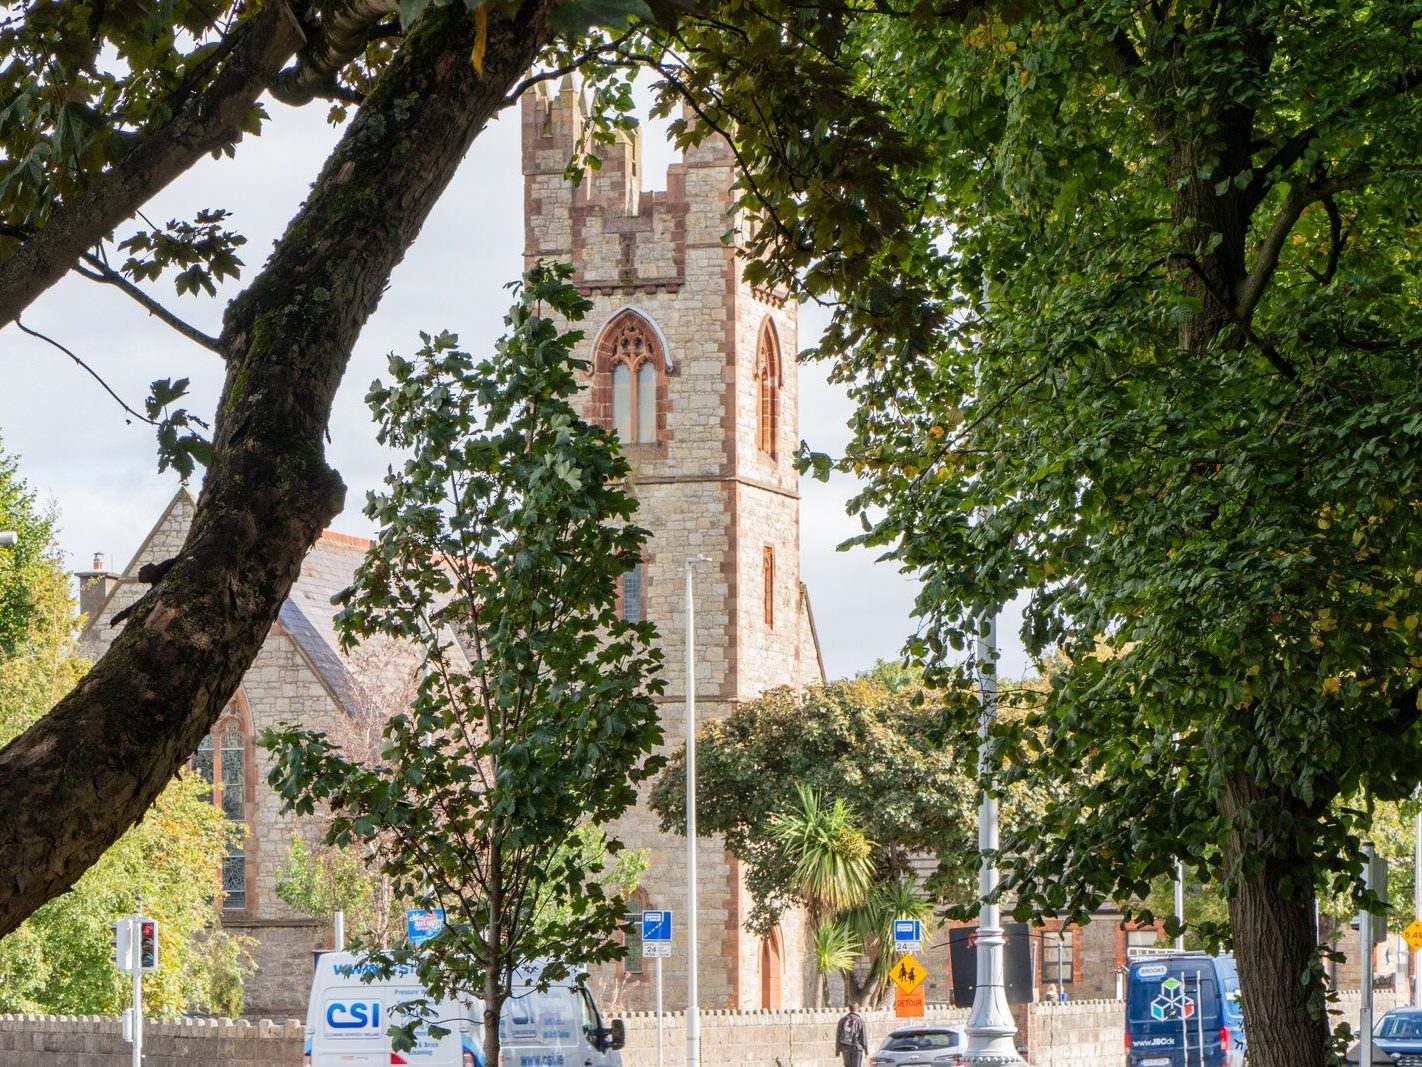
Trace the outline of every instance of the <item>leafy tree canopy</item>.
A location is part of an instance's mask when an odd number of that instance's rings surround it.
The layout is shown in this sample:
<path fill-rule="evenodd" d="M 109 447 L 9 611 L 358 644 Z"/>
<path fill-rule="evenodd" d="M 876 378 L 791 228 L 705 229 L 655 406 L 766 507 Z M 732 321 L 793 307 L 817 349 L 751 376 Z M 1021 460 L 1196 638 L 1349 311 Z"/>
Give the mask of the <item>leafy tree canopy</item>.
<path fill-rule="evenodd" d="M 937 872 L 927 887 L 936 894 L 950 897 L 963 889 L 976 866 L 973 851 L 976 802 L 975 751 L 955 734 L 954 720 L 917 688 L 893 690 L 871 677 L 807 688 L 798 694 L 790 688 L 774 689 L 740 705 L 729 717 L 701 725 L 697 738 L 698 830 L 705 835 L 724 835 L 729 850 L 746 864 L 747 884 L 755 901 L 747 925 L 764 936 L 787 906 L 808 903 L 796 887 L 796 858 L 781 846 L 775 834 L 775 817 L 798 809 L 800 788 L 812 788 L 823 806 L 842 800 L 853 814 L 853 825 L 873 842 L 872 856 L 879 880 L 902 880 L 909 872 L 910 855 L 922 852 L 937 857 Z M 672 754 L 652 790 L 650 804 L 666 832 L 685 831 L 685 765 L 684 748 Z"/>
<path fill-rule="evenodd" d="M 1026 716 L 1004 720 L 997 740 L 1010 777 L 1076 784 L 1063 801 L 1004 840 L 1008 886 L 1021 912 L 1080 914 L 1102 899 L 1142 897 L 1180 853 L 1198 877 L 1225 885 L 1251 1022 L 1288 1037 L 1257 1046 L 1261 1064 L 1321 1064 L 1325 1040 L 1311 922 L 1315 891 L 1355 877 L 1366 809 L 1337 798 L 1401 796 L 1417 782 L 1422 546 L 1415 510 L 1422 460 L 1417 261 L 1422 65 L 1416 2 L 986 3 L 931 25 L 890 20 L 865 27 L 864 51 L 886 108 L 926 153 L 925 224 L 913 257 L 887 249 L 879 271 L 888 283 L 908 278 L 943 315 L 934 323 L 869 321 L 853 293 L 828 344 L 860 402 L 846 467 L 867 477 L 865 540 L 924 577 L 914 653 L 942 672 L 954 667 L 983 618 L 1025 593 L 1024 641 L 1033 653 L 1060 647 L 1070 663 Z"/>

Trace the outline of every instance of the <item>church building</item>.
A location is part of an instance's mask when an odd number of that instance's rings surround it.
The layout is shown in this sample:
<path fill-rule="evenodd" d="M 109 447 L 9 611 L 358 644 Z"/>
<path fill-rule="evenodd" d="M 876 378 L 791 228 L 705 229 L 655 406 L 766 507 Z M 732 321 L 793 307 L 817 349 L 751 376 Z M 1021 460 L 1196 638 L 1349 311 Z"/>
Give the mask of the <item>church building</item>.
<path fill-rule="evenodd" d="M 720 717 L 770 687 L 811 685 L 825 680 L 807 593 L 800 579 L 799 490 L 793 456 L 798 443 L 797 308 L 785 295 L 746 284 L 729 231 L 740 232 L 732 211 L 735 164 L 729 144 L 713 136 L 667 169 L 664 191 L 645 191 L 640 129 L 620 131 L 614 144 L 596 149 L 603 165 L 574 186 L 564 177 L 569 160 L 583 141 L 586 104 L 567 80 L 552 94 L 541 84 L 522 99 L 526 259 L 571 262 L 575 283 L 594 303 L 584 325 L 590 371 L 583 399 L 585 417 L 616 429 L 631 463 L 640 523 L 652 532 L 643 563 L 624 582 L 622 612 L 657 623 L 667 653 L 662 718 L 669 748 L 685 738 L 685 597 L 687 560 L 703 555 L 710 561 L 693 567 L 696 608 L 696 705 L 698 721 Z M 698 850 L 699 984 L 703 1008 L 800 1007 L 808 989 L 802 928 L 792 915 L 763 942 L 743 929 L 750 905 L 738 865 L 717 840 L 704 839 Z M 630 847 L 645 849 L 651 865 L 635 905 L 686 914 L 685 840 L 656 831 L 656 818 L 641 805 L 615 829 Z M 669 1003 L 681 1003 L 685 980 L 684 928 L 662 975 Z M 628 1006 L 650 1007 L 647 982 L 636 984 L 641 954 L 632 951 L 623 966 Z"/>
<path fill-rule="evenodd" d="M 689 558 L 707 557 L 692 570 L 696 599 L 696 691 L 698 722 L 721 716 L 769 687 L 814 685 L 825 678 L 807 595 L 800 579 L 798 479 L 792 461 L 797 442 L 796 308 L 783 294 L 747 286 L 731 244 L 734 161 L 726 143 L 712 139 L 669 168 L 664 192 L 643 190 L 640 131 L 627 131 L 599 151 L 604 165 L 574 187 L 563 174 L 582 137 L 586 110 L 578 92 L 567 84 L 554 94 L 539 86 L 522 101 L 527 258 L 573 262 L 576 283 L 593 301 L 583 355 L 591 365 L 582 399 L 585 416 L 617 431 L 632 466 L 640 523 L 652 532 L 642 565 L 624 577 L 620 609 L 627 618 L 655 621 L 665 643 L 667 688 L 661 707 L 668 749 L 685 739 L 685 580 Z M 316 841 L 318 827 L 278 813 L 279 800 L 265 782 L 269 756 L 253 744 L 262 728 L 293 720 L 338 736 L 354 722 L 366 722 L 400 688 L 388 657 L 346 656 L 336 642 L 332 597 L 349 583 L 368 541 L 328 532 L 314 545 L 266 643 L 192 764 L 212 782 L 214 802 L 247 830 L 244 846 L 227 857 L 222 886 L 223 925 L 252 939 L 256 971 L 245 983 L 246 1014 L 282 1018 L 304 1015 L 314 952 L 331 946 L 330 929 L 277 899 L 274 883 L 295 833 Z M 700 1002 L 704 1008 L 796 1007 L 809 989 L 803 929 L 793 913 L 764 941 L 743 929 L 750 905 L 741 870 L 717 839 L 698 842 Z M 109 571 L 100 560 L 79 575 L 84 655 L 99 657 L 117 634 L 111 619 L 143 595 L 138 568 L 176 555 L 186 535 L 196 502 L 183 487 L 125 568 Z M 629 847 L 645 849 L 650 867 L 627 910 L 670 909 L 678 916 L 673 955 L 663 963 L 667 1008 L 685 1003 L 686 842 L 658 830 L 656 817 L 641 804 L 612 829 Z M 651 1007 L 651 988 L 634 927 L 625 961 L 593 977 L 625 1009 Z"/>

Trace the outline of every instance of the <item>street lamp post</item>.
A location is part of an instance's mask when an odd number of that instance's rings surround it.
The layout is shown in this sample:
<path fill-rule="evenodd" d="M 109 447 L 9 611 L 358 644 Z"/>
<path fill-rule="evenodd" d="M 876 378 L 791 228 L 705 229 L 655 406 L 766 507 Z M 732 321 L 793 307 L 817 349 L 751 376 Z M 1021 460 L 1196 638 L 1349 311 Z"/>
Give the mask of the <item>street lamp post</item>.
<path fill-rule="evenodd" d="M 990 789 L 984 789 L 979 808 L 980 906 L 976 954 L 976 990 L 966 1028 L 968 1040 L 964 1058 L 971 1065 L 1007 1065 L 1024 1064 L 1015 1046 L 1016 1027 L 1006 995 L 1003 956 L 1004 939 L 998 903 L 989 900 L 999 885 L 995 857 L 999 842 L 998 804 Z M 987 620 L 976 644 L 982 706 L 980 728 L 979 775 L 986 778 L 990 771 L 990 727 L 996 712 L 997 686 L 995 674 L 997 653 L 996 617 Z"/>
<path fill-rule="evenodd" d="M 696 855 L 697 839 L 696 806 L 695 689 L 695 626 L 693 577 L 695 564 L 711 561 L 704 554 L 685 560 L 686 629 L 685 674 L 687 888 L 688 971 L 687 1046 L 686 1067 L 700 1067 L 700 1031 L 699 1027 L 697 873 Z"/>

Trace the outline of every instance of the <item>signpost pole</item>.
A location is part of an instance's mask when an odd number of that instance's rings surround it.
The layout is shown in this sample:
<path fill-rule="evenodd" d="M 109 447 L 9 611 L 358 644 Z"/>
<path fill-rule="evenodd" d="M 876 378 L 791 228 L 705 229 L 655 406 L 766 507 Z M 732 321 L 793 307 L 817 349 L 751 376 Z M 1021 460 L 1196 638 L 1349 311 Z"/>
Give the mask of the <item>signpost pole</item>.
<path fill-rule="evenodd" d="M 711 561 L 705 555 L 700 555 L 685 560 L 686 638 L 685 661 L 686 798 L 687 842 L 687 915 L 688 943 L 687 951 L 688 1001 L 686 1024 L 687 1048 L 686 1067 L 700 1067 L 700 1043 L 698 969 L 698 893 L 696 856 L 697 840 L 695 714 L 695 631 L 694 570 L 696 563 Z"/>
<path fill-rule="evenodd" d="M 132 1006 L 133 1018 L 132 1067 L 142 1067 L 143 1020 L 142 999 L 142 969 L 141 950 L 142 898 L 138 896 L 138 907 L 131 926 Z"/>
<path fill-rule="evenodd" d="M 655 1001 L 657 1017 L 657 1067 L 664 1067 L 664 1035 L 662 969 L 663 971 L 662 957 L 658 956 L 656 960 L 655 985 Z"/>
<path fill-rule="evenodd" d="M 1360 914 L 1359 930 L 1361 943 L 1360 960 L 1361 965 L 1360 1052 L 1359 1063 L 1367 1065 L 1372 1064 L 1373 986 L 1373 968 L 1374 950 L 1373 927 L 1374 915 L 1365 907 Z M 1376 892 L 1374 867 L 1375 851 L 1372 842 L 1365 842 L 1363 846 L 1365 861 L 1365 885 Z"/>

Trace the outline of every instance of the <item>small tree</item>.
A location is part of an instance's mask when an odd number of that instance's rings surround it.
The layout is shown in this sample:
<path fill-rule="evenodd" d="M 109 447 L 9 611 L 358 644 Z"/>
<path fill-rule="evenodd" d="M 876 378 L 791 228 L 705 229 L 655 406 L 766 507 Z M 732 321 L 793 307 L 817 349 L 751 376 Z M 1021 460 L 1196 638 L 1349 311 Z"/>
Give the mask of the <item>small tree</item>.
<path fill-rule="evenodd" d="M 383 529 L 342 600 L 343 639 L 348 645 L 373 636 L 397 638 L 418 648 L 424 670 L 412 705 L 387 723 L 379 764 L 353 762 L 322 733 L 289 727 L 263 735 L 277 758 L 270 779 L 291 810 L 311 814 L 319 802 L 330 806 L 329 844 L 380 841 L 379 867 L 399 896 L 445 912 L 446 926 L 418 952 L 405 947 L 371 954 L 384 967 L 411 962 L 431 997 L 482 996 L 485 1063 L 499 1063 L 498 1017 L 519 965 L 549 956 L 544 981 L 565 975 L 572 964 L 611 961 L 623 951 L 613 938 L 623 920 L 622 900 L 603 891 L 601 862 L 568 845 L 585 822 L 605 823 L 634 804 L 637 784 L 661 766 L 651 754 L 662 738 L 653 696 L 662 690 L 654 627 L 618 618 L 617 579 L 638 561 L 647 533 L 631 523 L 636 503 L 622 486 L 629 470 L 612 437 L 578 417 L 570 402 L 578 387 L 571 351 L 581 334 L 561 332 L 543 308 L 567 320 L 579 320 L 590 305 L 568 284 L 571 268 L 538 266 L 526 275 L 494 356 L 477 364 L 448 333 L 429 338 L 414 361 L 391 356 L 392 384 L 375 383 L 367 398 L 380 423 L 379 439 L 409 456 L 365 510 Z M 413 1022 L 396 1032 L 397 1046 L 408 1047 L 417 1026 Z"/>

